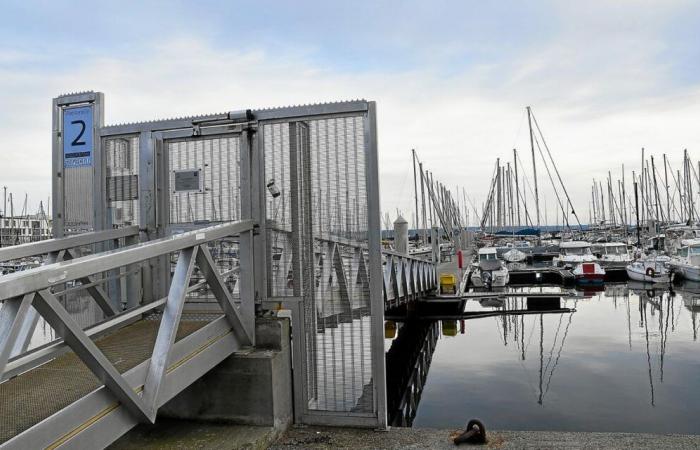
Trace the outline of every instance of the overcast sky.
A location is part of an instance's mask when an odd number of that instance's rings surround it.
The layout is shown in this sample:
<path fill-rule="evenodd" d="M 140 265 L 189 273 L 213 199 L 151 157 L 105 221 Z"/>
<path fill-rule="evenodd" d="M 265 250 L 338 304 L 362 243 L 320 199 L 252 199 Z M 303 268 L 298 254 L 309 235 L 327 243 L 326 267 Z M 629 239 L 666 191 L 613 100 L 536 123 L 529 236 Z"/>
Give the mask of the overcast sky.
<path fill-rule="evenodd" d="M 700 135 L 700 2 L 665 0 L 661 1 L 511 2 L 458 1 L 330 2 L 326 1 L 184 2 L 4 1 L 0 32 L 0 182 L 21 199 L 28 193 L 32 210 L 50 195 L 51 99 L 60 93 L 95 89 L 106 93 L 106 122 L 113 123 L 229 110 L 361 98 L 377 101 L 382 208 L 393 213 L 399 208 L 410 218 L 413 192 L 410 148 L 415 148 L 427 167 L 449 187 L 460 185 L 479 206 L 485 197 L 496 156 L 511 160 L 513 147 L 521 148 L 523 161 L 531 171 L 525 106 L 532 106 L 580 215 L 587 221 L 591 178 L 619 177 L 623 162 L 627 170 L 639 170 L 641 146 L 660 157 L 665 151 L 676 168 L 686 147 L 696 162 Z M 544 172 L 540 180 L 553 222 L 555 199 Z"/>

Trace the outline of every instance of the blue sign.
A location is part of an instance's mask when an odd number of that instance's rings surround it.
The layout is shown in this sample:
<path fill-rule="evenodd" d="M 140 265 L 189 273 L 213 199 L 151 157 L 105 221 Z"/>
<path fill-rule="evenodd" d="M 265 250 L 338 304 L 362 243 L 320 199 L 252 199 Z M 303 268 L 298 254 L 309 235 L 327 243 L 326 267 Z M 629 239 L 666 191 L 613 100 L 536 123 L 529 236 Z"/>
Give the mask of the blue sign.
<path fill-rule="evenodd" d="M 68 108 L 63 110 L 63 130 L 62 134 L 63 140 L 64 168 L 84 167 L 88 167 L 92 166 L 93 158 L 93 110 L 92 106 L 83 106 L 85 107 Z"/>

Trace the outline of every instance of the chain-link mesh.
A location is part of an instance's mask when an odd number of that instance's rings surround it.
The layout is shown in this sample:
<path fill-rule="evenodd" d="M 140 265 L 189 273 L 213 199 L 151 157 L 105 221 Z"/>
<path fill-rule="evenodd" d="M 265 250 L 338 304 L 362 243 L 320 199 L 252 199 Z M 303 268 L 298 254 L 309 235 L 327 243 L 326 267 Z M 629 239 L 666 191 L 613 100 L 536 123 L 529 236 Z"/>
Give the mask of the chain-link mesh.
<path fill-rule="evenodd" d="M 296 281 L 294 274 L 295 257 L 300 257 L 301 295 L 304 301 L 305 355 L 307 405 L 310 410 L 371 413 L 374 407 L 372 373 L 369 278 L 367 268 L 368 228 L 367 221 L 367 194 L 363 116 L 320 119 L 303 122 L 268 124 L 262 130 L 265 153 L 265 178 L 269 188 L 273 180 L 281 195 L 275 196 L 270 188 L 267 197 L 267 217 L 270 222 L 271 296 L 293 295 Z"/>

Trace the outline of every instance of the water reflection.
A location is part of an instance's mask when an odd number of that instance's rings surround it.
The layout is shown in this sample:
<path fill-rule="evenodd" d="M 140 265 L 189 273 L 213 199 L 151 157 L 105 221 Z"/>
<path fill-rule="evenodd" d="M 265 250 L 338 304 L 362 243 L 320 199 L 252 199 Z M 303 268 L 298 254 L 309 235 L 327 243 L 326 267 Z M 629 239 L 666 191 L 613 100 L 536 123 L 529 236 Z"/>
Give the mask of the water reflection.
<path fill-rule="evenodd" d="M 479 416 L 494 428 L 533 430 L 605 431 L 700 433 L 700 427 L 693 418 L 700 412 L 700 383 L 696 382 L 700 367 L 697 339 L 700 307 L 700 283 L 686 283 L 670 291 L 644 285 L 626 284 L 606 285 L 603 291 L 569 291 L 562 293 L 560 313 L 550 309 L 539 313 L 531 308 L 540 298 L 527 299 L 526 295 L 536 293 L 541 296 L 559 291 L 555 288 L 525 288 L 522 297 L 494 297 L 467 301 L 461 321 L 416 321 L 396 324 L 395 337 L 387 336 L 387 367 L 390 420 L 394 426 L 446 427 L 461 426 L 467 418 Z M 424 377 L 411 376 L 409 371 L 417 368 L 420 360 L 421 370 L 431 369 Z"/>

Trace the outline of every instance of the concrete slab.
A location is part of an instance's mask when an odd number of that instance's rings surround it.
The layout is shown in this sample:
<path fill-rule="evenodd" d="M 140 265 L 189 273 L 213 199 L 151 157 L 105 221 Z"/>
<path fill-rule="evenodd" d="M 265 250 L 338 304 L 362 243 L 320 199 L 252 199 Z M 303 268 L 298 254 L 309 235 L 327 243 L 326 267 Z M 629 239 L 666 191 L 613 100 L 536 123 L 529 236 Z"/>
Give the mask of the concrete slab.
<path fill-rule="evenodd" d="M 214 449 L 218 450 L 249 449 L 267 449 L 279 436 L 279 432 L 272 427 L 265 427 L 210 423 L 164 419 L 159 421 L 154 425 L 140 425 L 118 440 L 108 448 L 112 450 L 161 449 L 180 449 L 184 450 L 195 449 Z"/>
<path fill-rule="evenodd" d="M 700 435 L 663 435 L 620 433 L 534 432 L 504 431 L 488 432 L 488 444 L 477 446 L 464 444 L 458 447 L 451 442 L 450 435 L 457 430 L 426 429 L 416 428 L 393 428 L 387 431 L 381 431 L 319 427 L 292 428 L 271 448 L 276 450 L 349 448 L 356 449 L 446 449 L 464 448 L 523 449 L 669 449 L 700 449 Z"/>

